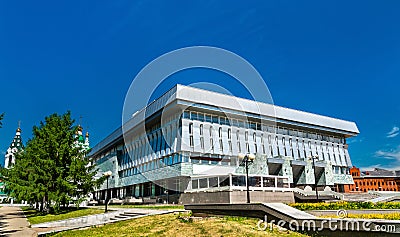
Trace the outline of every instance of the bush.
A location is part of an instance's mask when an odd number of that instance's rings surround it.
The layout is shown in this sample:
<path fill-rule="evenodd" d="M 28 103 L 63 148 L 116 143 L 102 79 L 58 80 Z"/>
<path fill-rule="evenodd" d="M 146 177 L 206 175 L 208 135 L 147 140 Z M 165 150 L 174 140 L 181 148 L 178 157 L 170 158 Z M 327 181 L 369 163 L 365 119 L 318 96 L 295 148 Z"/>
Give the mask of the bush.
<path fill-rule="evenodd" d="M 325 203 L 297 203 L 291 204 L 289 205 L 297 209 L 305 211 L 310 210 L 336 210 L 343 209 L 347 210 L 356 209 L 400 209 L 400 202 L 385 202 L 381 203 L 363 202 L 345 202 L 341 201 L 343 202 Z"/>

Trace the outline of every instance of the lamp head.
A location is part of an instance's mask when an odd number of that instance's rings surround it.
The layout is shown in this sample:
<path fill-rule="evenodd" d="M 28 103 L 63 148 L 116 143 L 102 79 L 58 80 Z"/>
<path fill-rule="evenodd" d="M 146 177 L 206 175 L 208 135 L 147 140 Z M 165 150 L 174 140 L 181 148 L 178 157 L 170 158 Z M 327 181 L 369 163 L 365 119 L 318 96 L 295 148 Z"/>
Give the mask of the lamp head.
<path fill-rule="evenodd" d="M 250 154 L 247 155 L 249 160 L 253 161 L 255 158 L 255 154 L 250 153 Z"/>
<path fill-rule="evenodd" d="M 110 171 L 108 171 L 104 173 L 103 176 L 108 177 L 112 175 L 112 172 Z"/>
<path fill-rule="evenodd" d="M 239 153 L 238 156 L 239 159 L 243 159 L 247 157 L 247 158 L 249 161 L 253 161 L 255 158 L 255 154 L 249 153 L 250 154 L 245 154 Z"/>

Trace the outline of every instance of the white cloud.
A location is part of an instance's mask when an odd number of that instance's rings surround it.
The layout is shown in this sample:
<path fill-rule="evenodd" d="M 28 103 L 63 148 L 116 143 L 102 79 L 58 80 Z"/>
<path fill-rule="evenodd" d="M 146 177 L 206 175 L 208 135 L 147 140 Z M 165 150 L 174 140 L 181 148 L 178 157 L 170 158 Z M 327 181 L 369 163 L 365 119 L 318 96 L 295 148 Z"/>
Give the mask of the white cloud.
<path fill-rule="evenodd" d="M 398 136 L 399 134 L 399 132 L 400 128 L 396 126 L 394 126 L 390 132 L 388 132 L 386 137 L 388 138 L 392 138 Z"/>
<path fill-rule="evenodd" d="M 358 167 L 362 171 L 371 171 L 375 169 L 375 168 L 379 168 L 389 170 L 395 171 L 400 170 L 400 166 L 394 166 L 389 164 L 387 165 L 377 164 L 375 165 L 366 166 Z"/>
<path fill-rule="evenodd" d="M 368 170 L 372 170 L 375 168 L 380 168 L 390 170 L 400 170 L 400 164 L 399 166 L 400 158 L 400 145 L 396 147 L 391 149 L 383 149 L 376 151 L 374 155 L 377 159 L 376 159 L 378 163 L 379 161 L 379 157 L 383 164 L 379 164 L 373 165 L 366 167 L 359 168 L 364 171 Z M 386 160 L 390 160 L 389 162 Z"/>
<path fill-rule="evenodd" d="M 375 152 L 375 156 L 384 158 L 389 159 L 394 159 L 400 161 L 400 147 L 397 147 L 399 148 L 393 150 L 387 151 L 383 150 L 379 150 Z"/>

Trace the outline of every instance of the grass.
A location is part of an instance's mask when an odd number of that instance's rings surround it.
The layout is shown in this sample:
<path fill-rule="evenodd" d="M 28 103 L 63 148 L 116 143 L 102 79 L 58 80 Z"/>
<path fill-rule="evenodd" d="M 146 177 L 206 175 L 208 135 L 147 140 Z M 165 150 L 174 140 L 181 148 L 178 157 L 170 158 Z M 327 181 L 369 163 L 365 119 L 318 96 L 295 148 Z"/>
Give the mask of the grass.
<path fill-rule="evenodd" d="M 275 229 L 271 231 L 269 228 L 266 230 L 258 230 L 257 225 L 258 219 L 250 218 L 236 217 L 206 218 L 197 220 L 193 220 L 189 218 L 188 214 L 168 214 L 162 215 L 149 216 L 110 224 L 99 227 L 91 228 L 83 230 L 77 230 L 62 232 L 55 235 L 59 237 L 62 236 L 66 237 L 87 236 L 99 237 L 102 236 L 162 236 L 166 237 L 201 236 L 243 236 L 290 237 L 303 237 L 308 236 L 296 232 L 284 231 L 281 232 Z"/>
<path fill-rule="evenodd" d="M 61 220 L 83 216 L 97 214 L 104 213 L 104 210 L 99 209 L 95 208 L 81 208 L 77 210 L 76 208 L 67 209 L 63 210 L 58 214 L 43 214 L 35 210 L 28 207 L 22 207 L 22 209 L 31 224 L 36 224 L 53 221 Z"/>
<path fill-rule="evenodd" d="M 117 207 L 118 208 L 137 208 L 152 209 L 161 210 L 178 209 L 184 209 L 184 206 L 182 205 L 131 205 L 127 204 L 129 205 L 109 205 L 109 208 Z"/>

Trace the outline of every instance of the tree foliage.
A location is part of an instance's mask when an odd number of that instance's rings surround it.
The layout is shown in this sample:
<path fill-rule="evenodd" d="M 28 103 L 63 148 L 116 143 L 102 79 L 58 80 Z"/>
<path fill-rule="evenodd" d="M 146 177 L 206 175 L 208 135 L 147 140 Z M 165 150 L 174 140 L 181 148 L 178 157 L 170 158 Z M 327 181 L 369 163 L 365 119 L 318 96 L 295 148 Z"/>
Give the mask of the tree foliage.
<path fill-rule="evenodd" d="M 15 165 L 11 168 L 2 172 L 5 177 L 6 186 L 10 191 L 10 195 L 18 200 L 24 200 L 30 203 L 40 203 L 41 211 L 50 210 L 57 212 L 61 206 L 73 201 L 79 206 L 81 200 L 85 197 L 103 182 L 103 178 L 97 179 L 93 178 L 97 172 L 87 156 L 87 151 L 77 144 L 77 137 L 75 135 L 78 128 L 74 124 L 74 120 L 71 119 L 71 113 L 68 112 L 62 115 L 53 114 L 45 118 L 45 122 L 40 122 L 40 126 L 33 126 L 33 137 L 28 141 L 24 150 L 16 155 L 16 160 Z"/>
<path fill-rule="evenodd" d="M 1 114 L 0 115 L 0 129 L 2 126 L 2 121 L 4 117 L 4 113 L 3 113 Z"/>

